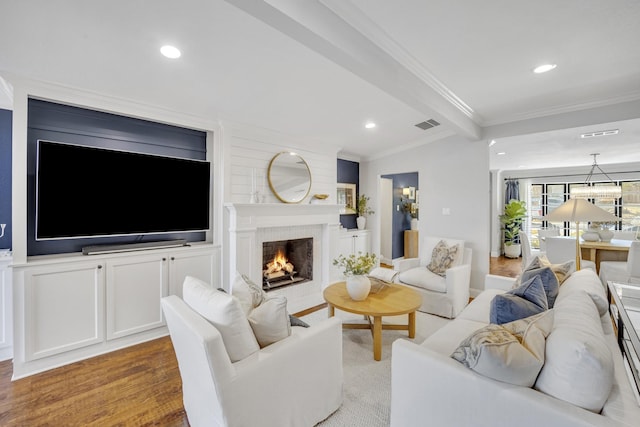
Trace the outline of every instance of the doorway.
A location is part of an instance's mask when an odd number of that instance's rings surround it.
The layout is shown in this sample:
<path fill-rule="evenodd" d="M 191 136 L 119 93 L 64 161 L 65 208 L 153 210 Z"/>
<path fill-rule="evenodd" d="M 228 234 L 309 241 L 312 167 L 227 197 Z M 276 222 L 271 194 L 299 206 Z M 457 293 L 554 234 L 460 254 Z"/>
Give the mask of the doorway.
<path fill-rule="evenodd" d="M 405 173 L 383 175 L 380 179 L 380 207 L 381 211 L 380 236 L 381 257 L 383 262 L 390 264 L 387 260 L 390 254 L 391 260 L 404 257 L 404 232 L 411 228 L 411 217 L 409 207 L 413 207 L 417 216 L 418 187 L 419 177 L 418 171 Z"/>

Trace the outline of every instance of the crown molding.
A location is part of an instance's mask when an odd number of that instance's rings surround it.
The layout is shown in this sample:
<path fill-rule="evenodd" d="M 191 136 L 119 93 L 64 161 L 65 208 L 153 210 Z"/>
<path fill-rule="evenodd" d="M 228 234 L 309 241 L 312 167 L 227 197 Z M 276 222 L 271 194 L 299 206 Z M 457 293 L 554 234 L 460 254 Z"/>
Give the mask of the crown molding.
<path fill-rule="evenodd" d="M 479 124 L 483 127 L 506 124 L 520 121 L 534 119 L 562 114 L 576 112 L 584 110 L 609 106 L 622 103 L 640 100 L 640 89 L 627 94 L 620 96 L 596 100 L 575 104 L 568 104 L 542 109 L 535 110 L 525 113 L 503 117 L 495 120 L 484 121 Z"/>

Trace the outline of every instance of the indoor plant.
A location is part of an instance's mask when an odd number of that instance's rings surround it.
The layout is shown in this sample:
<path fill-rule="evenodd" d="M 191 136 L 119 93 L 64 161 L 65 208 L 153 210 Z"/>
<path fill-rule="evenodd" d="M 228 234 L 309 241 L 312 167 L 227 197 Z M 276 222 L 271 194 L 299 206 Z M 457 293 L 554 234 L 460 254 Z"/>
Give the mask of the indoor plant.
<path fill-rule="evenodd" d="M 375 212 L 368 207 L 368 202 L 370 198 L 361 193 L 357 200 L 356 208 L 358 215 L 356 220 L 358 229 L 364 229 L 366 225 L 366 215 L 372 214 Z"/>
<path fill-rule="evenodd" d="M 511 258 L 516 258 L 520 256 L 521 248 L 518 235 L 521 229 L 522 222 L 525 217 L 527 212 L 525 202 L 520 200 L 512 199 L 504 206 L 504 213 L 499 216 L 503 231 L 504 231 L 504 252 L 506 257 Z"/>
<path fill-rule="evenodd" d="M 352 299 L 358 301 L 364 300 L 368 296 L 370 289 L 370 281 L 366 275 L 377 265 L 377 256 L 373 254 L 358 252 L 358 255 L 352 254 L 345 256 L 341 254 L 337 258 L 333 260 L 333 265 L 341 268 L 346 278 L 346 283 L 347 291 Z"/>

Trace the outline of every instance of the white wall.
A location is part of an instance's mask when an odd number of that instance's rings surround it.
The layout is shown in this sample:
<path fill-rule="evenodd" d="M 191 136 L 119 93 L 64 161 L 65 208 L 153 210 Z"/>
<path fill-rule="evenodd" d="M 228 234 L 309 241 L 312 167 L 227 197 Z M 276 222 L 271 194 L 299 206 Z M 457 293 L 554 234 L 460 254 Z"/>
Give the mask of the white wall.
<path fill-rule="evenodd" d="M 419 229 L 421 236 L 430 235 L 464 239 L 473 251 L 472 275 L 471 280 L 472 294 L 484 288 L 484 277 L 489 271 L 490 243 L 490 196 L 489 151 L 487 144 L 481 141 L 470 142 L 454 135 L 442 140 L 434 142 L 380 159 L 360 163 L 360 179 L 361 191 L 371 197 L 373 209 L 379 211 L 378 181 L 381 175 L 417 171 L 419 175 L 420 201 L 420 212 Z M 372 229 L 372 247 L 375 253 L 380 251 L 379 216 L 375 213 L 366 227 Z M 443 215 L 443 208 L 449 209 L 451 215 Z"/>
<path fill-rule="evenodd" d="M 225 167 L 224 176 L 225 184 L 224 201 L 235 203 L 249 203 L 251 192 L 251 182 L 252 170 L 255 169 L 258 175 L 264 178 L 264 189 L 265 203 L 281 203 L 273 194 L 269 188 L 267 178 L 267 171 L 271 159 L 280 152 L 287 151 L 297 152 L 307 163 L 311 172 L 312 181 L 311 190 L 308 197 L 300 203 L 308 203 L 314 194 L 330 194 L 325 203 L 336 204 L 337 160 L 337 149 L 330 146 L 318 144 L 316 149 L 303 148 L 308 141 L 264 129 L 227 122 L 222 122 L 222 129 L 225 158 Z"/>
<path fill-rule="evenodd" d="M 330 146 L 318 144 L 316 149 L 303 148 L 305 143 L 303 139 L 282 134 L 269 130 L 226 121 L 221 123 L 221 137 L 223 148 L 223 203 L 249 203 L 252 189 L 252 170 L 264 178 L 264 187 L 261 191 L 264 196 L 264 203 L 282 203 L 273 194 L 268 185 L 267 176 L 269 163 L 274 156 L 283 151 L 297 152 L 307 163 L 311 173 L 311 189 L 308 196 L 300 203 L 308 204 L 314 194 L 329 194 L 329 198 L 322 203 L 335 204 L 337 196 L 337 149 Z M 229 228 L 229 213 L 225 210 L 223 214 L 222 234 L 223 256 L 230 253 Z M 236 273 L 229 270 L 228 263 L 223 261 L 222 284 L 228 287 Z"/>

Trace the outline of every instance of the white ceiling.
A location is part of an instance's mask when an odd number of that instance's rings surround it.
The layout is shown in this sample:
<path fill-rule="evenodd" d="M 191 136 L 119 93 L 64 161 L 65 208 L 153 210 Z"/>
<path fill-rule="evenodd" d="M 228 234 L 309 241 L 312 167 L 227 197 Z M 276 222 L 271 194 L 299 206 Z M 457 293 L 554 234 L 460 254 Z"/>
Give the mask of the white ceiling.
<path fill-rule="evenodd" d="M 638 120 L 640 95 L 640 25 L 640 3 L 636 0 L 543 0 L 527 2 L 456 0 L 307 0 L 218 0 L 150 1 L 112 0 L 108 2 L 0 0 L 0 71 L 86 90 L 208 118 L 229 119 L 301 137 L 311 145 L 328 144 L 365 159 L 456 133 L 484 144 L 495 128 L 515 123 L 490 150 L 493 170 L 590 164 L 589 152 L 601 152 L 599 164 L 640 161 Z M 630 105 L 619 116 L 588 122 L 556 118 L 579 111 L 618 105 Z M 618 136 L 578 141 L 585 125 L 589 131 L 612 127 L 622 130 Z M 178 61 L 160 57 L 159 46 L 169 43 L 178 46 L 184 54 Z M 556 70 L 539 76 L 532 73 L 532 68 L 547 61 L 559 64 Z M 413 125 L 433 117 L 443 125 L 423 132 Z M 379 123 L 373 131 L 362 127 L 368 119 Z M 581 129 L 561 130 L 573 124 L 580 124 Z"/>

